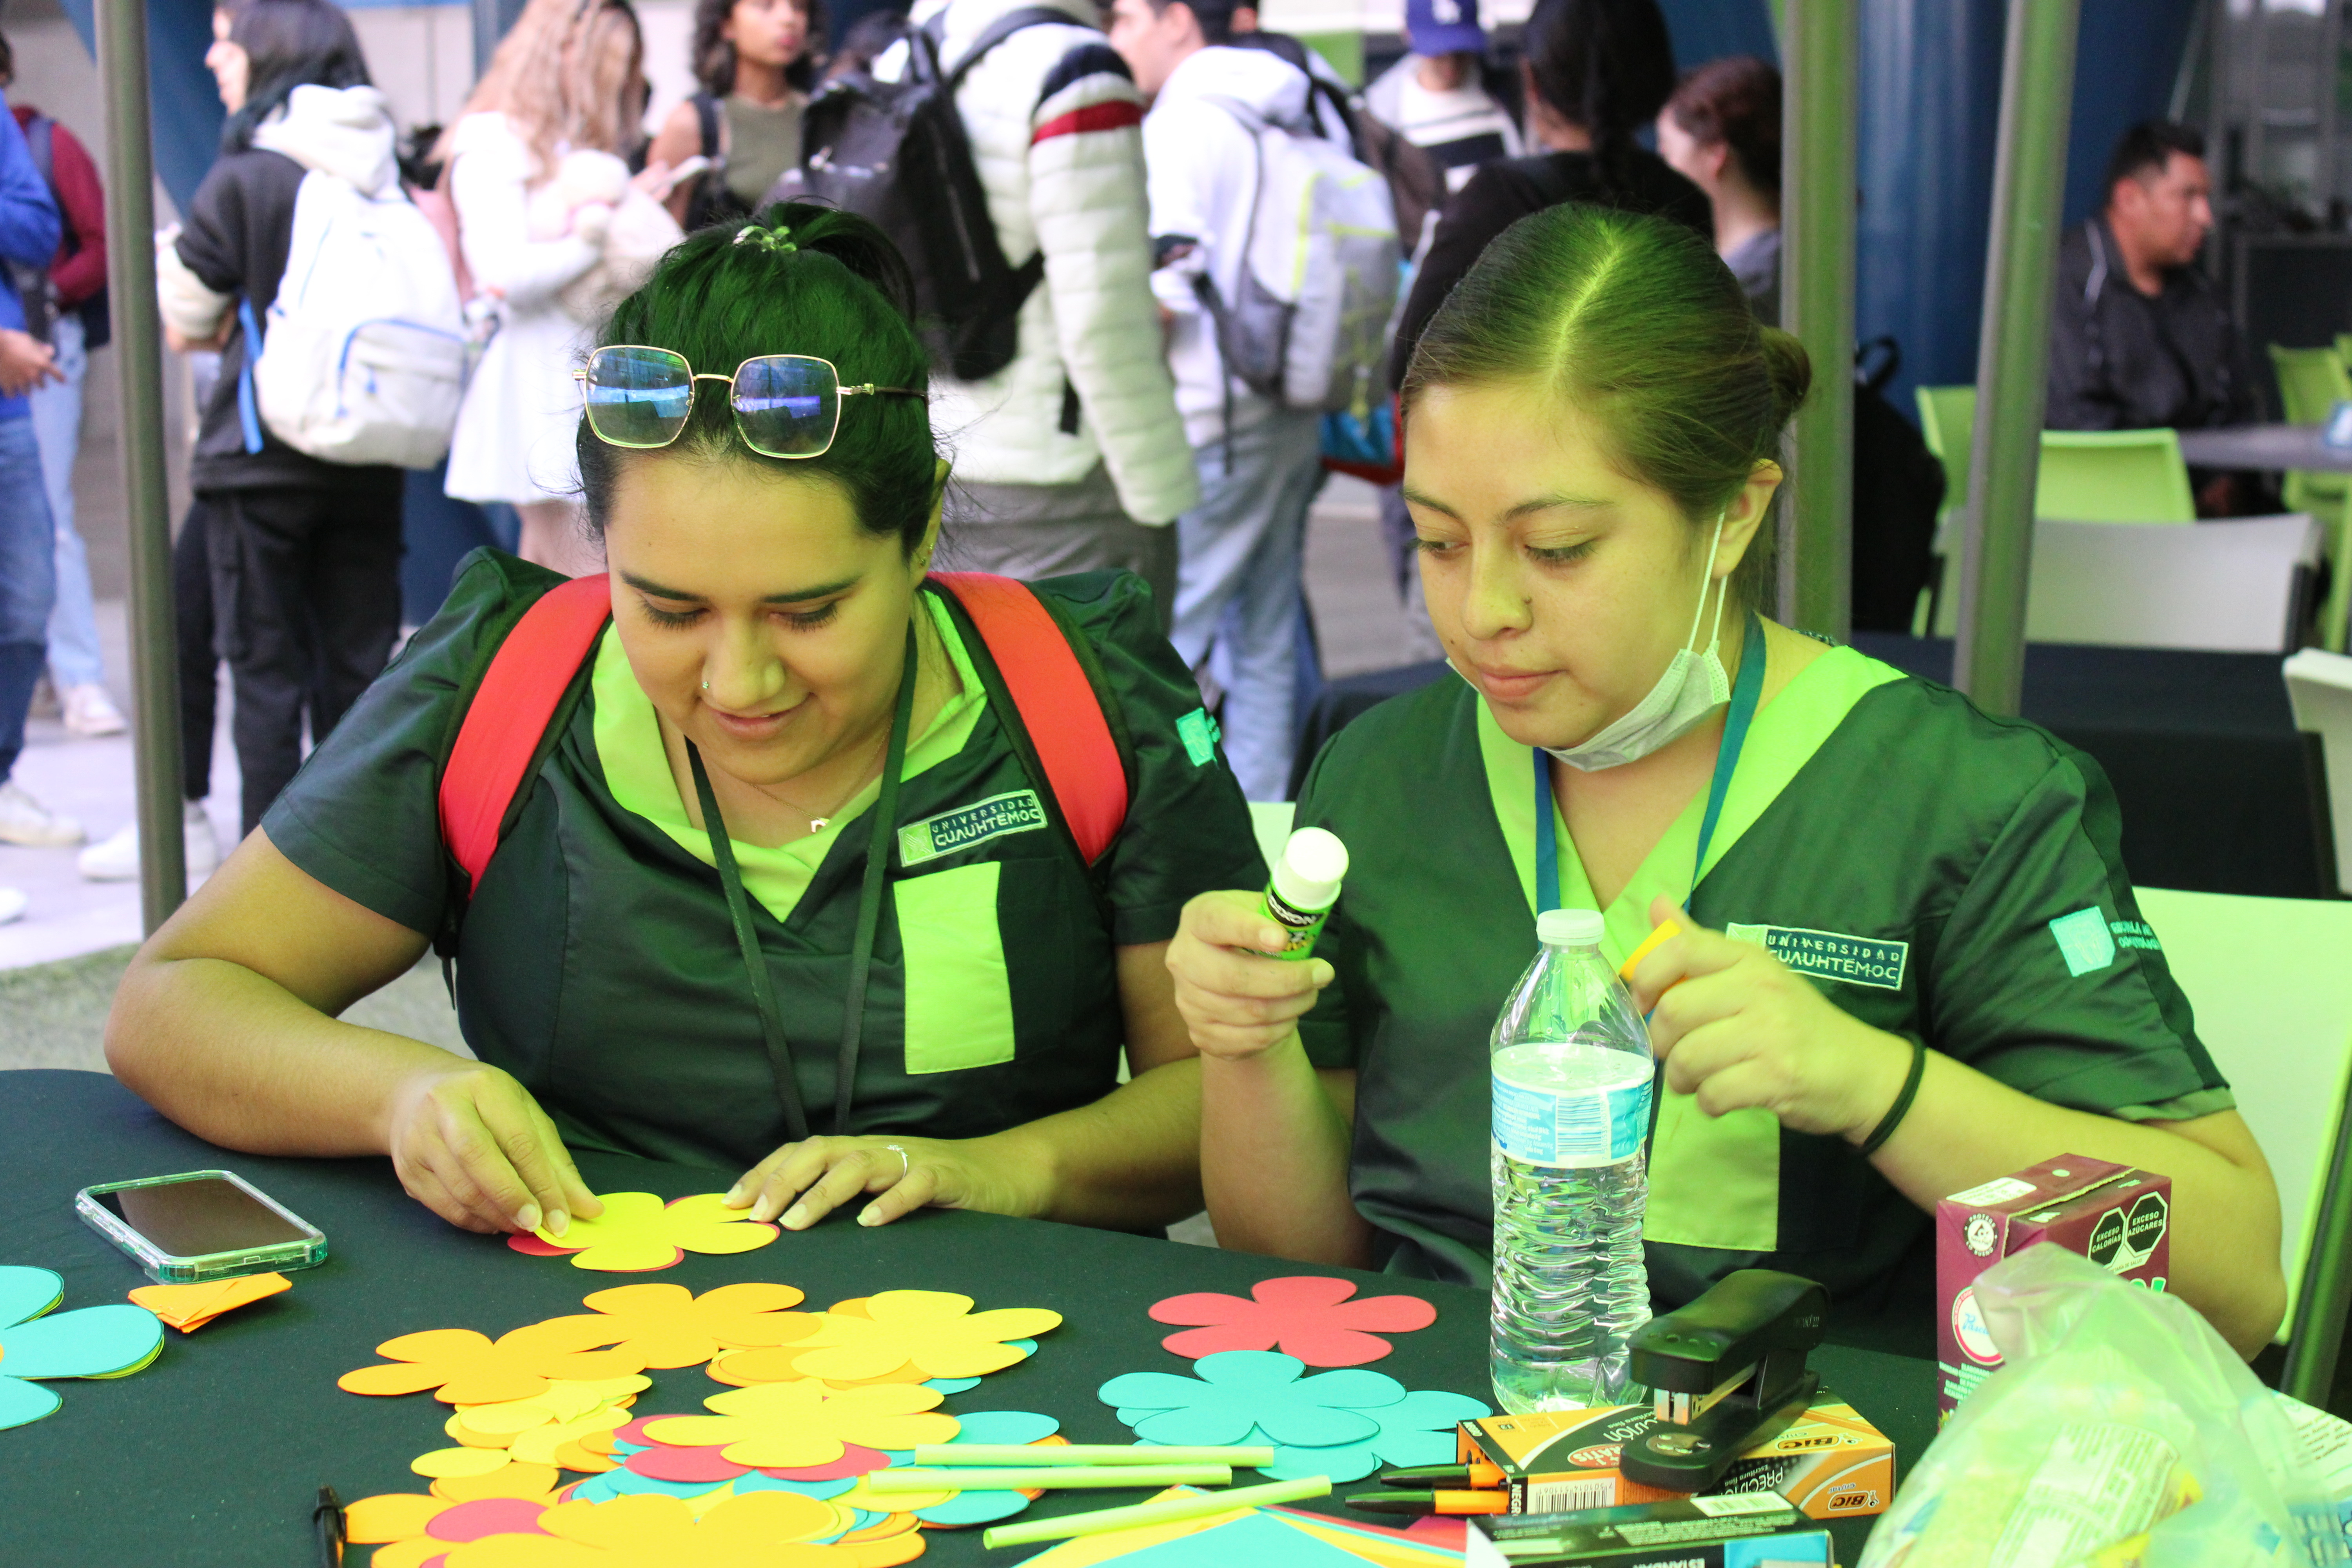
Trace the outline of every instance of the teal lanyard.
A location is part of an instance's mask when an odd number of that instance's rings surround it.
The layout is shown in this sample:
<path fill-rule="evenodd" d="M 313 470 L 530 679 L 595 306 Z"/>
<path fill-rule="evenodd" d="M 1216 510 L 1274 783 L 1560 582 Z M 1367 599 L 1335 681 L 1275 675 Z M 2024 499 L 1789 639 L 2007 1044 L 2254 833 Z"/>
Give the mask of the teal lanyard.
<path fill-rule="evenodd" d="M 1734 772 L 1759 701 L 1764 672 L 1763 639 L 1759 619 L 1751 610 L 1747 616 L 1747 635 L 1699 835 L 1691 887 L 1695 892 Z M 1560 908 L 1559 858 L 1553 794 L 1547 753 L 1538 748 L 1534 753 L 1537 856 L 1537 889 L 1539 912 Z"/>

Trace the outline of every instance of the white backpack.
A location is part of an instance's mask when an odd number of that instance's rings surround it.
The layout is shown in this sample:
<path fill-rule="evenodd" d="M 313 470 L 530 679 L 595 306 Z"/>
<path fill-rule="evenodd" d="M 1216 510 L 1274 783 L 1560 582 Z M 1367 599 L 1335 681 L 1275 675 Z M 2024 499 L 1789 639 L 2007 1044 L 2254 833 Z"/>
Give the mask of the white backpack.
<path fill-rule="evenodd" d="M 446 249 L 438 232 L 395 182 L 373 197 L 338 174 L 313 169 L 298 188 L 286 269 L 262 333 L 256 333 L 249 306 L 244 309 L 253 411 L 287 445 L 315 458 L 340 464 L 429 468 L 446 456 L 468 368 L 469 342 Z M 247 417 L 247 447 L 257 451 L 260 434 Z"/>
<path fill-rule="evenodd" d="M 1199 288 L 1215 323 L 1218 346 L 1227 372 L 1252 391 L 1293 409 L 1364 414 L 1382 400 L 1390 319 L 1396 302 L 1401 255 L 1391 192 L 1383 176 L 1314 130 L 1271 123 L 1240 102 L 1212 97 L 1249 132 L 1256 151 L 1255 183 L 1235 300 L 1224 300 L 1204 275 Z"/>

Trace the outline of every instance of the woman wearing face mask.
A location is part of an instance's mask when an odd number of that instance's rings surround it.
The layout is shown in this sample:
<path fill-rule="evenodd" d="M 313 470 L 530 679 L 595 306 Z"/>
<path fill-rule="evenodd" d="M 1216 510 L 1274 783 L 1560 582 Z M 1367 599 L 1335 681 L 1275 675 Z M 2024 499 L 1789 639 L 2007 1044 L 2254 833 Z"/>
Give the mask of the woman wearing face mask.
<path fill-rule="evenodd" d="M 2064 1152 L 2145 1166 L 2174 1178 L 2172 1289 L 2247 1352 L 2267 1342 L 2283 1311 L 2277 1194 L 2138 912 L 2119 857 L 2116 803 L 2095 763 L 2027 723 L 1986 717 L 1958 694 L 1764 620 L 1777 440 L 1809 376 L 1801 348 L 1754 321 L 1734 278 L 1699 236 L 1659 219 L 1570 205 L 1526 218 L 1497 241 L 1432 321 L 1404 385 L 1406 479 L 1428 605 L 1459 679 L 1395 700 L 1346 729 L 1316 761 L 1297 818 L 1338 833 L 1354 861 L 1315 961 L 1266 962 L 1279 937 L 1251 893 L 1212 893 L 1190 904 L 1169 961 L 1202 1062 L 1204 1189 L 1224 1246 L 1482 1284 L 1490 1277 L 1488 1032 L 1533 952 L 1538 909 L 1601 910 L 1614 964 L 1670 917 L 1684 927 L 1633 971 L 1664 1072 L 1644 1233 L 1653 1298 L 1678 1305 L 1730 1269 L 1761 1264 L 1823 1281 L 1843 1335 L 1925 1354 L 1932 1276 L 1927 1215 L 1941 1197 Z"/>
<path fill-rule="evenodd" d="M 688 237 L 617 310 L 583 367 L 586 408 L 576 440 L 587 520 L 606 548 L 612 575 L 559 590 L 554 574 L 490 552 L 471 559 L 446 603 L 252 837 L 142 950 L 118 997 L 108 1047 L 121 1079 L 199 1135 L 241 1151 L 387 1155 L 413 1196 L 467 1229 L 563 1231 L 570 1214 L 595 1214 L 566 1151 L 580 1147 L 740 1171 L 734 1204 L 797 1230 L 845 1205 L 870 1226 L 928 1204 L 1123 1226 L 1160 1226 L 1198 1210 L 1197 1069 L 1162 955 L 1186 899 L 1263 876 L 1244 799 L 1139 579 L 1110 573 L 1046 581 L 1029 607 L 1067 651 L 1066 708 L 1012 700 L 1003 644 L 928 577 L 943 489 L 907 269 L 877 228 L 840 212 L 788 205 Z M 567 686 L 480 875 L 457 870 L 437 807 L 458 727 L 517 620 L 556 591 L 601 615 Z M 350 1003 L 408 970 L 435 940 L 456 958 L 456 1000 L 474 1059 L 338 1020 Z M 1089 688 L 1107 729 L 1090 796 L 1052 782 Z M 1116 786 L 1125 819 L 1090 858 L 1070 825 Z"/>

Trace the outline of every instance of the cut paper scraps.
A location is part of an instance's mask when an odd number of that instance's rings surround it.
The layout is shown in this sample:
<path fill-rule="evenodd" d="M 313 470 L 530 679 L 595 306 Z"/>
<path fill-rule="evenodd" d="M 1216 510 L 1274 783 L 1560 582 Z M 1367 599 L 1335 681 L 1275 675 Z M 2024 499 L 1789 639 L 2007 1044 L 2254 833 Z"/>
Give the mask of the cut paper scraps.
<path fill-rule="evenodd" d="M 806 1380 L 733 1389 L 703 1401 L 715 1415 L 670 1417 L 648 1421 L 642 1430 L 656 1443 L 719 1447 L 724 1459 L 751 1468 L 823 1466 L 844 1457 L 847 1444 L 887 1451 L 952 1441 L 960 1429 L 954 1417 L 933 1413 L 943 1396 L 918 1384 L 875 1384 L 836 1391 Z"/>
<path fill-rule="evenodd" d="M 1220 1293 L 1192 1293 L 1168 1298 L 1149 1308 L 1149 1315 L 1160 1323 L 1197 1325 L 1164 1339 L 1164 1349 L 1192 1359 L 1223 1352 L 1278 1350 L 1310 1366 L 1338 1368 L 1360 1365 L 1387 1356 L 1393 1347 L 1378 1334 L 1403 1332 L 1428 1327 L 1437 1317 L 1434 1306 L 1420 1298 L 1400 1295 L 1354 1299 L 1356 1285 L 1342 1279 L 1308 1276 L 1271 1279 L 1253 1285 L 1249 1300 Z"/>
<path fill-rule="evenodd" d="M 776 1225 L 749 1219 L 749 1211 L 726 1207 L 723 1194 L 707 1194 L 678 1198 L 667 1204 L 655 1194 L 641 1193 L 600 1194 L 604 1212 L 593 1218 L 572 1218 L 560 1237 L 541 1228 L 527 1236 L 509 1237 L 509 1247 L 534 1256 L 569 1255 L 574 1268 L 610 1272 L 643 1272 L 669 1268 L 683 1260 L 686 1252 L 719 1255 L 743 1253 L 772 1242 L 781 1232 Z"/>
<path fill-rule="evenodd" d="M 476 1331 L 453 1329 L 426 1331 L 396 1337 L 375 1347 L 389 1363 L 359 1368 L 338 1379 L 338 1386 L 352 1394 L 396 1395 L 433 1389 L 438 1400 L 457 1405 L 529 1400 L 545 1393 L 552 1381 L 605 1379 L 636 1374 L 643 1360 L 621 1350 L 574 1352 L 552 1347 L 523 1329 L 492 1341 Z"/>
<path fill-rule="evenodd" d="M 1392 1377 L 1363 1369 L 1345 1369 L 1303 1377 L 1304 1364 L 1295 1357 L 1271 1352 L 1233 1351 L 1206 1355 L 1196 1363 L 1194 1377 L 1151 1372 L 1128 1373 L 1105 1384 L 1097 1394 L 1147 1445 L 1273 1445 L 1276 1463 L 1259 1468 L 1277 1479 L 1326 1475 L 1338 1484 L 1360 1479 L 1384 1464 L 1402 1466 L 1444 1463 L 1455 1457 L 1455 1423 L 1492 1413 L 1488 1406 L 1468 1396 L 1439 1392 L 1409 1392 Z"/>
<path fill-rule="evenodd" d="M 192 1333 L 224 1313 L 291 1289 L 291 1282 L 279 1273 L 267 1272 L 218 1280 L 173 1285 L 152 1285 L 131 1289 L 129 1300 L 184 1333 Z"/>
<path fill-rule="evenodd" d="M 805 1299 L 802 1291 L 782 1284 L 745 1283 L 719 1287 L 697 1297 L 683 1287 L 670 1284 L 629 1285 L 593 1292 L 583 1300 L 591 1314 L 552 1319 L 518 1332 L 570 1352 L 611 1346 L 640 1358 L 645 1367 L 666 1370 L 701 1365 L 724 1349 L 773 1347 L 807 1338 L 822 1325 L 823 1314 L 790 1311 Z"/>
<path fill-rule="evenodd" d="M 1461 1549 L 1404 1531 L 1279 1508 L 1240 1509 L 1173 1522 L 1132 1528 L 1072 1539 L 1025 1560 L 1019 1568 L 1096 1568 L 1097 1564 L 1118 1563 L 1122 1568 L 1360 1568 L 1366 1563 L 1382 1568 L 1459 1568 Z M 1195 1489 L 1173 1489 L 1159 1495 L 1167 1500 L 1193 1494 Z"/>
<path fill-rule="evenodd" d="M 592 1382 L 555 1382 L 541 1394 L 522 1400 L 482 1405 L 461 1405 L 444 1425 L 446 1435 L 464 1449 L 503 1450 L 512 1460 L 539 1465 L 552 1465 L 589 1473 L 610 1469 L 616 1464 L 609 1456 L 609 1445 L 595 1441 L 630 1420 L 635 1395 L 650 1386 L 650 1379 L 635 1375 Z M 462 1468 L 466 1461 L 444 1461 Z M 477 1460 L 475 1473 L 483 1473 Z"/>
<path fill-rule="evenodd" d="M 0 1266 L 0 1429 L 42 1419 L 62 1406 L 61 1396 L 30 1379 L 105 1379 L 127 1375 L 149 1366 L 160 1352 L 163 1337 L 162 1322 L 143 1307 L 118 1303 L 52 1313 L 63 1298 L 63 1278 L 50 1269 L 26 1266 Z"/>

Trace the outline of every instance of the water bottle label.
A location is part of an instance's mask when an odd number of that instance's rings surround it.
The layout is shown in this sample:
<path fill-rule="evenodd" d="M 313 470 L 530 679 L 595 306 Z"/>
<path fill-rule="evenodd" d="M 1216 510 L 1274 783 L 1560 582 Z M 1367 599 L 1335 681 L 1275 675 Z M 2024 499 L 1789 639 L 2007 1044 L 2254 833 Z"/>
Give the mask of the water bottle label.
<path fill-rule="evenodd" d="M 1647 1133 L 1652 1087 L 1648 1080 L 1605 1089 L 1563 1091 L 1528 1087 L 1497 1076 L 1493 1082 L 1493 1141 L 1505 1156 L 1524 1163 L 1568 1168 L 1613 1164 L 1636 1153 Z"/>

